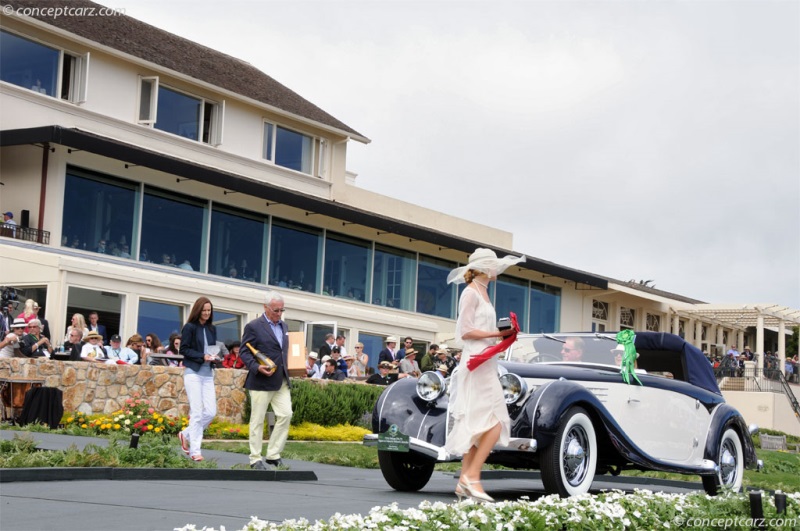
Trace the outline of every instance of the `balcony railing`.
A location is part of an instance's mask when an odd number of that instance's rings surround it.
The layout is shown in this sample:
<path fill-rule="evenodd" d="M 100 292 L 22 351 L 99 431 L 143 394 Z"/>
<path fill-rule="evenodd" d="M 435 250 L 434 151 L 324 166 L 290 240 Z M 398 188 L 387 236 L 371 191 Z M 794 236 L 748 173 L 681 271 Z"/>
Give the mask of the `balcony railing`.
<path fill-rule="evenodd" d="M 38 229 L 0 224 L 0 237 L 6 237 L 48 245 L 50 244 L 50 232 Z"/>
<path fill-rule="evenodd" d="M 800 421 L 800 405 L 792 389 L 783 373 L 777 368 L 766 368 L 762 369 L 745 367 L 740 368 L 731 364 L 730 366 L 721 366 L 714 371 L 721 391 L 769 392 L 783 394 L 787 397 L 796 416 Z"/>

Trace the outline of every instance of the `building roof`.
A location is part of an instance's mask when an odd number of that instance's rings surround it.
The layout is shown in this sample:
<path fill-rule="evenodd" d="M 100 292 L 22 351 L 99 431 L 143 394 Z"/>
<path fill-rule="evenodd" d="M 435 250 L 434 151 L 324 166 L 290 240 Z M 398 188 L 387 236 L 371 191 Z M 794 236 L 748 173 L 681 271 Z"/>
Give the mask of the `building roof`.
<path fill-rule="evenodd" d="M 367 138 L 248 63 L 127 16 L 47 16 L 47 8 L 55 7 L 52 0 L 3 0 L 2 4 L 16 7 L 37 7 L 45 9 L 31 17 L 42 22 L 113 49 L 227 90 L 286 112 L 339 130 L 362 141 L 369 142 Z M 69 8 L 93 8 L 97 10 L 105 7 L 86 0 L 69 0 Z"/>

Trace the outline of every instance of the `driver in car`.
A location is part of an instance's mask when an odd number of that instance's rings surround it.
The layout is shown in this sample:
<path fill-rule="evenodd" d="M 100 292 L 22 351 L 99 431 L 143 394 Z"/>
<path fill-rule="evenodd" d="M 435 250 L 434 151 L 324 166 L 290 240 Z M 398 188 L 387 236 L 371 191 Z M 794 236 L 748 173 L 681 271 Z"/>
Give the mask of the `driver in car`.
<path fill-rule="evenodd" d="M 583 339 L 576 337 L 566 339 L 562 347 L 561 353 L 563 361 L 577 362 L 582 361 L 584 348 L 584 344 Z"/>

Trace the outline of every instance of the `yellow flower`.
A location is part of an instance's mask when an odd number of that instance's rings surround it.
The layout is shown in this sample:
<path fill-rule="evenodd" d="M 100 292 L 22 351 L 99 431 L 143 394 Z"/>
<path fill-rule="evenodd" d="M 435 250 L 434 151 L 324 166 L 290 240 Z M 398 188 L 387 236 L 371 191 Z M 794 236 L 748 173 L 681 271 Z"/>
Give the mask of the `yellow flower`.
<path fill-rule="evenodd" d="M 72 423 L 74 421 L 74 417 L 70 417 L 68 418 L 67 418 L 66 422 L 68 423 Z"/>
<path fill-rule="evenodd" d="M 158 418 L 158 422 L 159 424 L 163 424 L 164 420 L 163 418 Z"/>
<path fill-rule="evenodd" d="M 114 428 L 115 430 L 119 430 L 121 428 L 120 424 L 116 423 L 118 424 L 114 424 Z"/>
<path fill-rule="evenodd" d="M 85 428 L 84 429 L 88 428 L 87 423 L 86 425 L 85 423 L 81 425 L 81 428 Z"/>

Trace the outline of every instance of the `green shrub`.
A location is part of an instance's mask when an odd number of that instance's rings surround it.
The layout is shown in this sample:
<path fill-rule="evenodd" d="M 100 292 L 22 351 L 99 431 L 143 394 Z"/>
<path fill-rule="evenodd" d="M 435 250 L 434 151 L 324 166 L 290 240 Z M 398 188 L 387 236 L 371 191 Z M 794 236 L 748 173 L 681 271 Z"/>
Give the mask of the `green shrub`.
<path fill-rule="evenodd" d="M 384 387 L 352 383 L 324 383 L 297 379 L 292 381 L 292 400 L 293 410 L 292 425 L 298 425 L 307 422 L 324 426 L 333 426 L 341 424 L 363 425 L 362 419 L 366 413 L 372 412 L 374 406 Z"/>

